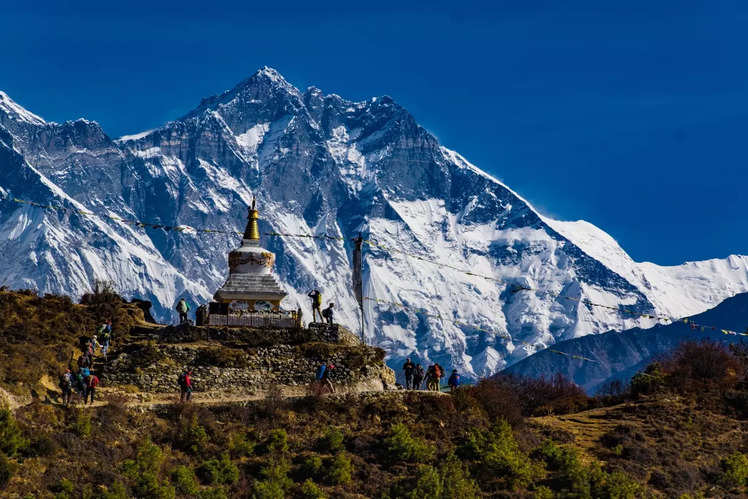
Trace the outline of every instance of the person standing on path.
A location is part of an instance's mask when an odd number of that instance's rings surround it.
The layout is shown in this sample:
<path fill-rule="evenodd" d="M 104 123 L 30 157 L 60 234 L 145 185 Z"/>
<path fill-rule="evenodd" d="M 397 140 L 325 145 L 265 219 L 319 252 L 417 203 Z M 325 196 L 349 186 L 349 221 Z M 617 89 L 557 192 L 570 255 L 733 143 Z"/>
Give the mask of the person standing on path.
<path fill-rule="evenodd" d="M 459 387 L 460 383 L 460 377 L 456 369 L 453 369 L 452 373 L 448 380 L 448 385 L 450 388 L 450 392 L 453 392 Z"/>
<path fill-rule="evenodd" d="M 319 321 L 322 322 L 321 303 L 322 305 L 322 296 L 319 290 L 315 289 L 308 293 L 308 298 L 310 296 L 313 315 L 313 322 L 317 322 L 317 317 L 319 314 Z"/>
<path fill-rule="evenodd" d="M 107 318 L 107 321 L 100 327 L 98 331 L 98 335 L 101 347 L 101 352 L 107 359 L 107 355 L 111 340 L 112 330 L 112 320 Z"/>
<path fill-rule="evenodd" d="M 417 364 L 414 371 L 413 378 L 413 390 L 420 390 L 424 377 L 424 370 L 421 364 Z"/>
<path fill-rule="evenodd" d="M 332 325 L 333 323 L 333 317 L 334 313 L 333 311 L 334 307 L 334 303 L 330 303 L 328 307 L 322 311 L 322 315 L 326 321 L 328 325 Z"/>
<path fill-rule="evenodd" d="M 63 405 L 67 407 L 72 401 L 73 391 L 73 376 L 71 371 L 68 367 L 65 372 L 60 376 L 59 385 L 62 392 L 62 401 Z"/>
<path fill-rule="evenodd" d="M 188 313 L 190 308 L 185 299 L 181 298 L 177 304 L 176 309 L 178 311 L 180 319 L 180 325 L 188 322 Z"/>
<path fill-rule="evenodd" d="M 91 401 L 87 403 L 93 404 L 95 395 L 96 388 L 99 383 L 99 378 L 92 372 L 86 379 L 86 391 L 84 397 L 84 406 L 89 399 Z"/>
<path fill-rule="evenodd" d="M 180 402 L 182 403 L 190 401 L 192 392 L 192 380 L 191 378 L 192 372 L 186 368 L 179 377 L 180 395 Z"/>
<path fill-rule="evenodd" d="M 402 368 L 404 372 L 405 378 L 405 385 L 406 389 L 414 389 L 413 378 L 415 369 L 415 365 L 413 363 L 410 358 L 406 358 L 406 360 Z"/>

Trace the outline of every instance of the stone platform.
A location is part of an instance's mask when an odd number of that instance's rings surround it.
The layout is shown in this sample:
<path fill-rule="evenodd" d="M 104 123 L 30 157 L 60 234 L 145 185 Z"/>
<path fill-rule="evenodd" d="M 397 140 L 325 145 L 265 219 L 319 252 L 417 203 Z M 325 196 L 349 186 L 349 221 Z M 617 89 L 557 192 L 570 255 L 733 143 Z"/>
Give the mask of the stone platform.
<path fill-rule="evenodd" d="M 217 391 L 228 393 L 251 393 L 279 387 L 296 387 L 308 385 L 313 382 L 317 367 L 324 362 L 336 365 L 330 377 L 339 391 L 376 391 L 394 387 L 395 379 L 394 372 L 384 364 L 385 353 L 382 349 L 362 345 L 358 339 L 344 328 L 313 324 L 309 328 L 260 330 L 236 328 L 218 328 L 191 326 L 152 328 L 132 331 L 133 337 L 139 339 L 117 350 L 104 368 L 103 377 L 109 386 L 131 385 L 144 392 L 162 393 L 179 391 L 177 380 L 184 366 L 192 369 L 196 392 Z"/>

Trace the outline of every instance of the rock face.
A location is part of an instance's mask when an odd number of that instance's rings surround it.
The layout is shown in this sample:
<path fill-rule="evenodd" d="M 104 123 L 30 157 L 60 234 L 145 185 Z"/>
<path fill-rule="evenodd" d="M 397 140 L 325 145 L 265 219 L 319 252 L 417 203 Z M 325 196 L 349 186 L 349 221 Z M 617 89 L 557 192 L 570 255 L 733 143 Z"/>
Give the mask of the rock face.
<path fill-rule="evenodd" d="M 283 308 L 310 311 L 306 291 L 320 289 L 326 302 L 335 302 L 336 319 L 358 333 L 359 317 L 351 283 L 352 238 L 359 233 L 383 245 L 497 279 L 485 279 L 372 246 L 365 246 L 363 282 L 367 297 L 405 304 L 408 308 L 367 300 L 366 340 L 387 350 L 391 366 L 401 364 L 405 355 L 459 369 L 466 378 L 490 374 L 556 342 L 593 333 L 654 325 L 652 321 L 614 310 L 622 304 L 631 311 L 683 316 L 705 311 L 727 297 L 748 290 L 748 257 L 736 257 L 668 268 L 633 262 L 609 235 L 584 222 L 558 222 L 544 217 L 512 190 L 446 148 L 388 96 L 353 102 L 315 88 L 300 92 L 271 68 L 264 68 L 234 88 L 204 101 L 182 118 L 151 131 L 112 141 L 96 123 L 82 120 L 61 124 L 44 122 L 2 94 L 0 102 L 0 197 L 0 249 L 8 266 L 0 277 L 6 285 L 81 296 L 96 279 L 109 280 L 122 294 L 152 301 L 156 318 L 167 319 L 180 296 L 197 303 L 206 302 L 226 279 L 226 253 L 237 246 L 238 236 L 143 228 L 112 221 L 106 214 L 163 225 L 242 230 L 247 207 L 255 194 L 262 209 L 261 232 L 331 235 L 320 239 L 263 236 L 263 245 L 277 255 L 276 268 L 286 293 Z M 12 197 L 68 208 L 64 211 L 14 203 Z M 604 303 L 614 308 L 592 307 L 564 297 Z M 517 285 L 533 290 L 514 293 Z M 82 215 L 78 210 L 87 210 L 100 215 Z"/>
<path fill-rule="evenodd" d="M 296 330 L 258 330 L 190 327 L 166 328 L 149 331 L 161 339 L 161 344 L 151 341 L 129 344 L 122 349 L 108 362 L 102 375 L 109 385 L 133 385 L 144 391 L 154 393 L 179 391 L 177 380 L 183 367 L 191 367 L 195 383 L 195 391 L 208 391 L 228 393 L 248 393 L 280 387 L 306 387 L 314 381 L 317 368 L 323 362 L 335 365 L 329 378 L 342 391 L 381 390 L 394 387 L 395 373 L 384 364 L 384 350 L 359 344 L 351 345 L 351 334 L 334 327 Z"/>

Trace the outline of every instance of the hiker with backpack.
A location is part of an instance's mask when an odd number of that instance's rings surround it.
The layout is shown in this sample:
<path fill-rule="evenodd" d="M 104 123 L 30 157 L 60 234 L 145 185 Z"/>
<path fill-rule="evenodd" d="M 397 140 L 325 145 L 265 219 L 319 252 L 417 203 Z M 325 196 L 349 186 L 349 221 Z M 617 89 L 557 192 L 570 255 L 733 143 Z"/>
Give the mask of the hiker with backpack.
<path fill-rule="evenodd" d="M 333 313 L 334 303 L 330 303 L 328 307 L 322 311 L 322 315 L 323 317 L 326 321 L 328 325 L 332 325 L 333 323 Z"/>
<path fill-rule="evenodd" d="M 313 322 L 317 322 L 317 317 L 319 314 L 319 321 L 322 322 L 322 314 L 321 310 L 322 300 L 322 295 L 319 290 L 315 289 L 308 293 L 308 298 L 310 296 L 313 315 Z"/>
<path fill-rule="evenodd" d="M 450 388 L 450 392 L 453 392 L 459 387 L 460 383 L 460 377 L 456 369 L 453 369 L 452 373 L 448 380 L 448 385 Z"/>
<path fill-rule="evenodd" d="M 323 363 L 318 367 L 315 378 L 317 383 L 322 391 L 325 387 L 329 389 L 330 393 L 335 393 L 335 389 L 329 377 L 331 370 L 336 367 L 332 364 Z"/>
<path fill-rule="evenodd" d="M 193 390 L 192 377 L 191 379 L 192 374 L 191 370 L 184 369 L 182 373 L 179 377 L 178 382 L 180 389 L 180 403 L 189 402 L 191 398 L 191 395 Z"/>
<path fill-rule="evenodd" d="M 110 345 L 112 332 L 112 319 L 108 319 L 103 325 L 99 327 L 98 332 L 98 336 L 101 348 L 101 352 L 106 358 L 108 351 Z"/>
<path fill-rule="evenodd" d="M 438 362 L 434 364 L 434 371 L 436 378 L 436 386 L 435 390 L 440 392 L 441 382 L 441 378 L 444 377 L 445 373 L 444 369 Z"/>
<path fill-rule="evenodd" d="M 410 358 L 406 358 L 406 360 L 402 368 L 404 372 L 405 378 L 405 385 L 406 389 L 413 389 L 414 387 L 413 382 L 413 378 L 415 369 L 415 365 L 413 363 Z"/>
<path fill-rule="evenodd" d="M 84 406 L 90 398 L 90 401 L 87 403 L 93 404 L 95 395 L 96 388 L 100 381 L 98 377 L 93 373 L 90 373 L 86 380 L 86 391 L 84 397 Z"/>
<path fill-rule="evenodd" d="M 74 388 L 78 395 L 80 399 L 82 399 L 85 404 L 85 399 L 87 391 L 86 382 L 83 376 L 81 371 L 78 371 L 74 376 Z"/>
<path fill-rule="evenodd" d="M 65 372 L 60 376 L 59 382 L 59 386 L 62 392 L 62 404 L 67 407 L 72 401 L 73 391 L 73 376 L 71 371 L 68 367 Z"/>
<path fill-rule="evenodd" d="M 438 385 L 437 386 L 438 380 L 437 382 L 438 378 L 435 372 L 435 367 L 432 363 L 427 369 L 425 374 L 426 380 L 426 389 L 429 391 L 434 391 Z"/>
<path fill-rule="evenodd" d="M 421 364 L 417 364 L 414 370 L 413 379 L 413 390 L 420 390 L 424 377 L 425 373 L 423 368 Z"/>
<path fill-rule="evenodd" d="M 175 308 L 179 314 L 180 321 L 180 325 L 184 324 L 188 322 L 188 313 L 190 309 L 189 305 L 184 298 L 181 298 L 177 304 Z"/>

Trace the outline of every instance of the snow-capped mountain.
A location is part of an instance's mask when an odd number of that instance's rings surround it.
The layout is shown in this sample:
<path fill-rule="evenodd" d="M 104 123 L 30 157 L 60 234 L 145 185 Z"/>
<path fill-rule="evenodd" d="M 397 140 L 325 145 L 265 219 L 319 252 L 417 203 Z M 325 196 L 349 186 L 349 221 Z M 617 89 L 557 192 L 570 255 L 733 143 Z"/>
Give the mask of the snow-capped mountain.
<path fill-rule="evenodd" d="M 366 302 L 368 340 L 388 350 L 393 366 L 409 355 L 455 367 L 469 376 L 487 375 L 557 341 L 609 330 L 653 326 L 653 321 L 559 297 L 563 295 L 642 312 L 681 316 L 699 313 L 748 288 L 748 256 L 666 267 L 633 262 L 609 235 L 585 222 L 558 222 L 542 216 L 518 194 L 445 147 L 388 96 L 353 102 L 312 87 L 301 93 L 273 69 L 264 68 L 234 88 L 204 101 L 182 118 L 157 129 L 113 140 L 95 123 L 82 119 L 62 124 L 45 122 L 0 92 L 0 197 L 0 249 L 5 257 L 0 284 L 80 295 L 97 279 L 110 280 L 125 295 L 153 300 L 156 316 L 167 319 L 179 296 L 204 303 L 227 277 L 226 252 L 238 244 L 238 236 L 142 229 L 100 217 L 19 205 L 8 196 L 168 225 L 242 230 L 251 196 L 257 196 L 263 232 L 330 234 L 344 239 L 263 238 L 263 245 L 277 254 L 277 270 L 289 295 L 284 306 L 309 310 L 305 293 L 314 286 L 322 290 L 324 300 L 336 302 L 337 320 L 358 332 L 358 311 L 351 285 L 351 238 L 360 232 L 383 245 L 499 279 L 488 280 L 372 246 L 365 246 L 365 295 L 414 308 Z M 414 307 L 481 329 L 439 319 Z M 533 290 L 515 292 L 517 285 Z"/>

